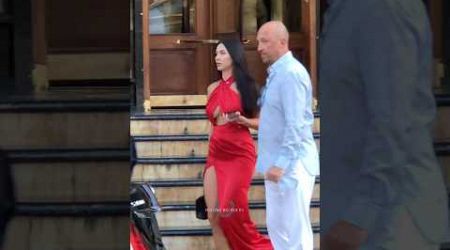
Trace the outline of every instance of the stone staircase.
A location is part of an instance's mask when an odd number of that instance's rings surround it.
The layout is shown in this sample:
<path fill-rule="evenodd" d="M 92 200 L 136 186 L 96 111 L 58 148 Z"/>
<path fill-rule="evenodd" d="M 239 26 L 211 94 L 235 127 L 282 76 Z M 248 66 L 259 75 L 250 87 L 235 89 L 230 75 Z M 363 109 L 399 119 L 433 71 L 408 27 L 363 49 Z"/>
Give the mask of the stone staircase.
<path fill-rule="evenodd" d="M 129 87 L 113 88 L 84 88 L 57 88 L 41 94 L 27 95 L 14 95 L 3 98 L 0 104 L 0 134 L 1 138 L 0 147 L 6 151 L 11 164 L 15 184 L 17 204 L 15 214 L 8 226 L 4 250 L 12 250 L 111 249 L 128 249 L 129 197 L 129 120 L 130 100 Z"/>
<path fill-rule="evenodd" d="M 202 109 L 185 109 L 181 110 L 157 109 L 147 113 L 134 113 L 131 118 L 130 130 L 135 159 L 133 159 L 134 167 L 132 175 L 132 182 L 150 181 L 155 188 L 157 197 L 162 206 L 162 211 L 156 215 L 163 237 L 163 241 L 168 250 L 189 249 L 213 249 L 213 245 L 210 228 L 208 222 L 196 219 L 194 202 L 197 197 L 203 194 L 201 174 L 206 161 L 208 142 L 209 123 Z M 255 175 L 249 193 L 251 215 L 259 230 L 263 233 L 267 234 L 265 222 L 265 205 L 264 182 L 261 176 Z M 315 247 L 319 249 L 320 213 L 320 178 L 317 178 L 311 206 L 311 212 L 312 226 L 315 233 Z M 314 129 L 317 144 L 319 141 L 319 118 L 317 113 Z M 252 131 L 256 140 L 256 132 Z"/>

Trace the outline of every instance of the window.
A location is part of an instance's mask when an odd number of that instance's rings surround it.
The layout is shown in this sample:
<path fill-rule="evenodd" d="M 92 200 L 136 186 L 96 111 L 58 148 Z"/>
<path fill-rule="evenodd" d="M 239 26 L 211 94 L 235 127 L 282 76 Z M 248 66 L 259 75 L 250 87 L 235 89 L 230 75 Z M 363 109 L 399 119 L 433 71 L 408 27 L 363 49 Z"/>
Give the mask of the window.
<path fill-rule="evenodd" d="M 183 33 L 190 33 L 195 32 L 194 28 L 195 12 L 195 0 L 155 0 L 150 4 L 149 9 L 149 34 L 160 34 Z"/>
<path fill-rule="evenodd" d="M 242 17 L 243 33 L 256 33 L 259 27 L 264 23 L 271 20 L 278 20 L 284 23 L 290 32 L 300 32 L 301 28 L 301 0 L 242 0 Z"/>

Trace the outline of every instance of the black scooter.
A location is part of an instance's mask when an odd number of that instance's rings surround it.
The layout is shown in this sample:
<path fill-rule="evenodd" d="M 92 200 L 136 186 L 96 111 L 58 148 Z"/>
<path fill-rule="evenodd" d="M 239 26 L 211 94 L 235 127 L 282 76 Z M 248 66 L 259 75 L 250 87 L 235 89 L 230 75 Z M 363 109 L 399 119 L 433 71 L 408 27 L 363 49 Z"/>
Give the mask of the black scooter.
<path fill-rule="evenodd" d="M 161 208 L 155 196 L 155 192 L 149 182 L 138 184 L 132 184 L 130 192 L 130 204 L 131 206 L 130 213 L 132 239 L 137 236 L 139 239 L 133 239 L 138 241 L 148 250 L 166 250 L 163 244 L 160 230 L 156 218 L 155 213 L 160 212 Z"/>

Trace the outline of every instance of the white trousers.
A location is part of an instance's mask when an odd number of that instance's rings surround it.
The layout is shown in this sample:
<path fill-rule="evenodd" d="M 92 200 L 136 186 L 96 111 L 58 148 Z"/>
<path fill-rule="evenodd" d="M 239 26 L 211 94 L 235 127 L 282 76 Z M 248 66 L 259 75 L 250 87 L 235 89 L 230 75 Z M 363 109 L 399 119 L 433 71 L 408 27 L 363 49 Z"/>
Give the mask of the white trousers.
<path fill-rule="evenodd" d="M 297 187 L 286 189 L 280 189 L 279 184 L 267 180 L 265 181 L 266 199 L 266 221 L 269 235 L 275 250 L 312 250 L 314 241 L 310 218 L 310 204 L 315 181 L 315 176 L 310 175 L 299 161 L 295 173 L 290 173 L 289 177 L 297 179 Z"/>

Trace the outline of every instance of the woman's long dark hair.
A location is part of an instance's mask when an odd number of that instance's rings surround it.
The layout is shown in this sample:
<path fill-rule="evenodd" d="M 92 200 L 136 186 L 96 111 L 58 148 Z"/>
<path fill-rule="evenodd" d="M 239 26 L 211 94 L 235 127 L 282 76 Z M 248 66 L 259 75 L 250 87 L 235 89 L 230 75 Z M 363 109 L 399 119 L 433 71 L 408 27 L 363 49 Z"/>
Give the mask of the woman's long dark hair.
<path fill-rule="evenodd" d="M 258 112 L 258 107 L 257 103 L 258 95 L 258 89 L 256 83 L 253 78 L 249 73 L 245 57 L 245 53 L 244 48 L 239 38 L 227 38 L 220 41 L 226 48 L 232 60 L 233 71 L 233 75 L 236 81 L 238 91 L 240 92 L 241 98 L 241 102 L 245 116 L 252 118 L 256 116 Z"/>

